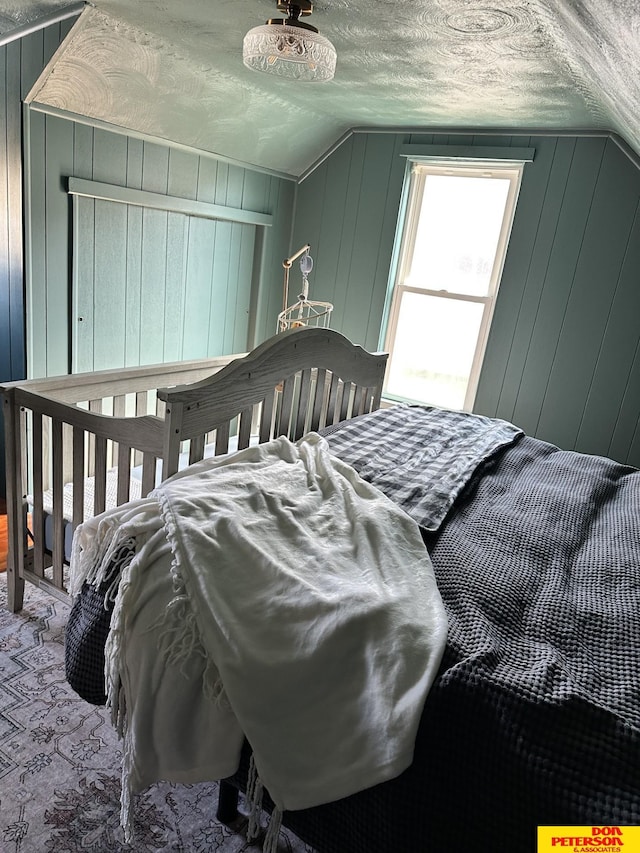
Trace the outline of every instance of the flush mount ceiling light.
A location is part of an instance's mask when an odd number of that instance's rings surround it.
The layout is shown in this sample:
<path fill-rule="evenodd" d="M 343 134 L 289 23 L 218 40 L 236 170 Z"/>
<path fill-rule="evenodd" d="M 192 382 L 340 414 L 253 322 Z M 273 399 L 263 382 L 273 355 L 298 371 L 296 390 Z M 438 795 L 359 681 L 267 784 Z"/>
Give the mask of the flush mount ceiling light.
<path fill-rule="evenodd" d="M 262 26 L 255 27 L 248 31 L 243 42 L 243 64 L 251 69 L 268 73 L 288 79 L 308 82 L 332 80 L 335 72 L 336 52 L 330 41 L 318 33 L 316 28 L 300 20 L 300 16 L 309 16 L 314 8 L 309 0 L 297 0 L 297 2 L 284 2 L 277 0 L 277 9 L 287 14 L 287 19 L 270 19 Z"/>

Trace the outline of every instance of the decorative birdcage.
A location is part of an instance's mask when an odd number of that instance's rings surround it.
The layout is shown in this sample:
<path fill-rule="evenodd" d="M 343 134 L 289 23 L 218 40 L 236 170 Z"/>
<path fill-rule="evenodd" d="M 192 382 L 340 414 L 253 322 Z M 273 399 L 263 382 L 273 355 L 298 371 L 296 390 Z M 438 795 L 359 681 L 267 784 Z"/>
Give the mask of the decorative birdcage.
<path fill-rule="evenodd" d="M 309 300 L 309 286 L 308 277 L 313 267 L 313 261 L 309 253 L 310 246 L 308 243 L 292 256 L 283 261 L 284 274 L 283 297 L 283 309 L 278 316 L 277 333 L 288 329 L 307 326 L 327 328 L 334 304 L 328 302 Z M 289 273 L 293 263 L 299 257 L 302 280 L 302 289 L 296 302 L 288 306 L 289 282 Z"/>

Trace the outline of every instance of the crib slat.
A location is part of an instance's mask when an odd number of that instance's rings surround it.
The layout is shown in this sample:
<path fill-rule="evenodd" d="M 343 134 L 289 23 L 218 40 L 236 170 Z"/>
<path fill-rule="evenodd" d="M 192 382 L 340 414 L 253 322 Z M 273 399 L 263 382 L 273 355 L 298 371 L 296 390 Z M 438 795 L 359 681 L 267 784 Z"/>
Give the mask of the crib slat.
<path fill-rule="evenodd" d="M 325 389 L 327 374 L 326 369 L 317 369 L 315 383 L 313 390 L 313 395 L 311 417 L 309 427 L 310 431 L 316 431 L 321 428 L 321 417 L 326 414 L 325 405 Z"/>
<path fill-rule="evenodd" d="M 358 386 L 354 386 L 355 390 L 353 401 L 353 415 L 359 415 L 364 413 L 365 411 L 367 395 L 367 388 L 362 386 L 356 385 Z"/>
<path fill-rule="evenodd" d="M 63 421 L 63 479 L 65 483 L 70 482 L 73 477 L 73 450 L 72 427 Z"/>
<path fill-rule="evenodd" d="M 353 404 L 351 410 L 351 417 L 355 417 L 357 415 L 362 415 L 366 411 L 367 403 L 368 388 L 367 388 L 362 385 L 353 385 L 353 395 L 352 393 Z"/>
<path fill-rule="evenodd" d="M 305 434 L 308 420 L 308 412 L 311 387 L 311 369 L 306 369 L 301 372 L 300 386 L 295 422 L 292 426 L 293 432 L 293 439 L 296 440 L 300 438 Z"/>
<path fill-rule="evenodd" d="M 53 574 L 53 583 L 59 589 L 63 589 L 64 545 L 63 487 L 63 423 L 58 419 L 52 419 L 51 426 L 52 443 L 51 447 L 52 455 L 52 480 L 53 502 L 53 543 L 52 552 Z"/>
<path fill-rule="evenodd" d="M 114 417 L 126 417 L 126 395 L 121 394 L 113 397 L 113 413 Z"/>
<path fill-rule="evenodd" d="M 339 403 L 339 392 L 342 384 L 336 374 L 333 374 L 331 378 L 326 413 L 325 426 L 333 425 L 336 421 L 336 414 Z"/>
<path fill-rule="evenodd" d="M 140 391 L 135 394 L 135 415 L 138 417 L 147 414 L 148 400 L 147 391 Z M 139 451 L 135 451 L 134 456 L 133 464 L 137 466 L 143 462 L 143 454 Z"/>
<path fill-rule="evenodd" d="M 120 505 L 127 502 L 130 496 L 131 448 L 123 443 L 117 445 L 118 470 L 117 479 L 117 504 Z"/>
<path fill-rule="evenodd" d="M 84 463 L 85 459 L 84 454 L 84 445 L 85 433 L 83 429 L 73 426 L 73 432 L 72 447 L 73 461 L 72 465 L 73 471 L 73 508 L 72 521 L 74 530 L 83 521 L 84 515 Z"/>
<path fill-rule="evenodd" d="M 215 454 L 216 456 L 228 453 L 230 432 L 230 424 L 226 423 L 218 427 L 216 431 Z"/>
<path fill-rule="evenodd" d="M 275 396 L 279 393 L 275 390 L 265 397 L 261 404 L 261 409 L 259 431 L 259 442 L 263 443 L 271 439 L 272 435 L 272 429 L 274 405 Z"/>
<path fill-rule="evenodd" d="M 142 469 L 142 479 L 141 496 L 146 497 L 149 492 L 152 491 L 155 486 L 156 460 L 153 454 L 146 452 L 143 454 Z"/>
<path fill-rule="evenodd" d="M 364 404 L 364 395 L 365 389 L 352 382 L 351 389 L 351 401 L 350 418 L 362 413 L 362 408 Z"/>
<path fill-rule="evenodd" d="M 94 492 L 94 500 L 93 515 L 97 515 L 105 511 L 106 505 L 106 479 L 107 457 L 107 441 L 105 437 L 101 436 L 95 436 L 95 469 Z"/>
<path fill-rule="evenodd" d="M 240 414 L 238 433 L 238 449 L 243 449 L 248 447 L 250 443 L 252 422 L 253 418 L 253 407 L 247 407 Z"/>
<path fill-rule="evenodd" d="M 141 416 L 147 414 L 148 398 L 147 391 L 136 392 L 136 403 L 135 408 L 136 416 Z"/>
<path fill-rule="evenodd" d="M 341 422 L 345 420 L 349 417 L 351 398 L 353 384 L 345 382 L 343 385 L 342 400 L 341 402 L 339 419 Z"/>
<path fill-rule="evenodd" d="M 205 441 L 205 435 L 194 437 L 190 440 L 189 455 L 189 464 L 192 464 L 202 459 L 204 455 Z"/>
<path fill-rule="evenodd" d="M 126 395 L 121 394 L 113 397 L 113 416 L 122 418 L 126 416 Z M 119 462 L 118 449 L 116 445 L 112 449 L 112 460 L 111 465 L 118 466 Z"/>
<path fill-rule="evenodd" d="M 34 501 L 31 526 L 34 538 L 33 549 L 34 562 L 33 571 L 38 577 L 44 577 L 44 521 L 43 498 L 44 488 L 43 465 L 43 416 L 34 412 L 32 421 L 33 451 L 32 457 L 33 471 L 33 493 Z"/>
<path fill-rule="evenodd" d="M 86 473 L 85 471 L 86 476 L 94 476 L 95 472 L 94 466 L 95 448 L 95 436 L 89 431 L 87 438 L 88 447 L 87 448 L 87 457 L 88 463 Z M 102 399 L 94 399 L 89 401 L 88 406 L 89 411 L 93 413 L 102 413 Z"/>
<path fill-rule="evenodd" d="M 281 402 L 280 410 L 278 414 L 276 429 L 274 433 L 274 438 L 283 435 L 288 437 L 293 401 L 294 392 L 298 375 L 296 374 L 292 377 L 284 381 Z"/>
<path fill-rule="evenodd" d="M 42 445 L 41 443 L 43 463 L 42 469 L 43 481 L 43 490 L 50 490 L 52 485 L 51 476 L 51 417 L 44 412 L 41 412 L 43 419 Z M 22 470 L 29 471 L 29 463 L 28 458 L 29 450 L 25 447 L 25 459 L 23 460 L 24 466 Z M 32 412 L 27 410 L 29 416 L 32 416 Z"/>
<path fill-rule="evenodd" d="M 375 411 L 379 406 L 379 404 L 377 405 L 375 401 L 375 394 L 376 392 L 374 388 L 369 387 L 367 390 L 367 398 L 365 408 L 365 412 L 368 413 Z"/>

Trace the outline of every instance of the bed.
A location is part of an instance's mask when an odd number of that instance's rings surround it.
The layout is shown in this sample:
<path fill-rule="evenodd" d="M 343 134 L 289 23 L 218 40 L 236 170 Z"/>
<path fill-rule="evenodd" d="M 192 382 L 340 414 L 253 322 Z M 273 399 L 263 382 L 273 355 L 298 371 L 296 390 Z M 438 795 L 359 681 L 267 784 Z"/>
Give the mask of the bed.
<path fill-rule="evenodd" d="M 375 500 L 387 526 L 367 528 L 356 544 L 393 542 L 384 558 L 396 563 L 403 579 L 403 608 L 424 613 L 428 637 L 414 621 L 398 621 L 405 641 L 400 660 L 420 646 L 430 678 L 402 694 L 418 693 L 399 735 L 410 735 L 411 747 L 390 777 L 376 782 L 377 764 L 360 790 L 322 789 L 323 803 L 284 809 L 259 787 L 265 760 L 257 730 L 235 725 L 243 715 L 224 694 L 225 680 L 198 644 L 199 609 L 191 610 L 190 568 L 181 566 L 178 547 L 162 528 L 168 516 L 152 511 L 153 494 L 81 526 L 86 566 L 101 565 L 102 571 L 75 575 L 74 617 L 67 632 L 72 684 L 89 701 L 108 701 L 124 739 L 126 761 L 135 762 L 131 730 L 144 731 L 145 711 L 135 724 L 136 695 L 129 696 L 122 683 L 124 665 L 162 691 L 166 654 L 184 679 L 180 697 L 149 729 L 177 733 L 167 739 L 174 754 L 157 757 L 181 767 L 188 782 L 191 757 L 203 752 L 198 733 L 204 708 L 219 711 L 233 756 L 221 787 L 218 817 L 230 823 L 235 815 L 237 790 L 281 820 L 320 853 L 382 853 L 438 849 L 535 851 L 538 826 L 619 828 L 640 823 L 640 472 L 607 459 L 569 452 L 528 436 L 504 421 L 426 407 L 398 406 L 378 408 L 380 373 L 366 407 L 351 404 L 346 414 L 313 424 L 307 416 L 289 439 L 270 438 L 261 445 L 180 471 L 155 489 L 157 501 L 192 500 L 197 481 L 235 469 L 237 493 L 246 498 L 249 466 L 265 462 L 261 454 L 321 452 L 360 491 L 362 500 Z M 350 679 L 357 644 L 330 663 L 329 694 Z M 247 636 L 263 624 L 278 596 L 248 600 Z M 138 525 L 140 541 L 162 550 L 160 558 L 134 564 L 138 538 L 126 524 Z M 129 635 L 124 597 L 130 593 L 147 615 Z M 386 646 L 395 641 L 387 623 L 381 640 L 374 634 L 373 649 L 382 653 L 382 669 L 392 668 Z M 342 704 L 326 716 L 348 750 L 350 733 L 339 727 Z M 386 689 L 360 693 L 366 718 Z M 116 518 L 122 535 L 113 539 L 99 533 L 101 522 Z M 154 630 L 167 639 L 164 647 L 152 637 L 144 655 L 137 639 Z M 234 413 L 245 398 L 241 381 L 231 383 Z M 266 827 L 264 850 L 275 850 L 274 816 Z M 367 732 L 374 749 L 386 743 L 387 734 L 375 728 Z M 296 708 L 314 686 L 305 686 L 287 698 Z M 135 805 L 135 784 L 123 799 L 123 818 Z M 244 601 L 245 577 L 231 592 L 231 602 Z M 245 547 L 263 549 L 260 527 Z M 206 511 L 188 535 L 199 537 Z M 310 724 L 307 741 L 314 742 L 318 719 Z M 249 490 L 249 506 L 266 502 Z M 332 600 L 319 582 L 313 594 Z M 202 703 L 202 683 L 208 683 L 208 705 Z M 417 582 L 407 588 L 407 565 Z M 260 646 L 261 662 L 275 662 Z M 131 638 L 132 658 L 122 659 Z M 300 771 L 314 781 L 309 764 Z M 171 609 L 175 622 L 162 621 Z M 259 818 L 251 809 L 254 833 Z"/>
<path fill-rule="evenodd" d="M 60 597 L 67 598 L 68 572 L 73 532 L 81 521 L 146 494 L 181 467 L 211 455 L 222 454 L 280 434 L 299 437 L 303 431 L 378 406 L 386 356 L 371 356 L 332 330 L 308 329 L 287 331 L 256 348 L 244 362 L 242 354 L 199 360 L 104 371 L 0 384 L 3 402 L 7 487 L 8 541 L 8 607 L 14 611 L 21 609 L 25 581 L 29 581 Z M 210 390 L 209 381 L 229 364 L 222 380 Z M 351 382 L 351 375 L 361 377 L 362 383 Z"/>

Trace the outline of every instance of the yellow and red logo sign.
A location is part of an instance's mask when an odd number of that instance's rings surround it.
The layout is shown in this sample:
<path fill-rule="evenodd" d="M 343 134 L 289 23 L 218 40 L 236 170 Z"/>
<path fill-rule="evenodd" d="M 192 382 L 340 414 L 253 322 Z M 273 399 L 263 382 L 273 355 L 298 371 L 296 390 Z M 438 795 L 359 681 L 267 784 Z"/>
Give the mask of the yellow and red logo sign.
<path fill-rule="evenodd" d="M 640 853 L 640 826 L 538 826 L 538 853 L 559 853 L 564 850 L 568 853 Z"/>

